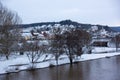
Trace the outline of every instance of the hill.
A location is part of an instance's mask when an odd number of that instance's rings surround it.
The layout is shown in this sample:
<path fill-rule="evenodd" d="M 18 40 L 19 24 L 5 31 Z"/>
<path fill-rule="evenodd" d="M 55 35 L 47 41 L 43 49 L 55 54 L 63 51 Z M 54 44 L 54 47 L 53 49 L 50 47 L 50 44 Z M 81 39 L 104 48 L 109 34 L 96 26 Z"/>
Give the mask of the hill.
<path fill-rule="evenodd" d="M 120 32 L 120 26 L 116 26 L 118 27 L 110 27 L 111 29 L 117 32 Z"/>
<path fill-rule="evenodd" d="M 84 24 L 80 23 L 70 20 L 62 20 L 64 21 L 56 22 L 43 22 L 37 23 L 27 24 L 23 24 L 19 25 L 21 29 L 22 28 L 28 28 L 33 27 L 31 28 L 38 27 L 43 29 L 41 30 L 45 29 L 49 30 L 50 29 L 54 26 L 57 25 L 62 26 L 60 27 L 68 25 L 67 26 L 73 25 L 71 26 L 82 29 L 87 30 L 91 29 L 93 26 L 97 26 L 99 31 L 100 29 L 104 28 L 106 31 L 110 32 L 114 32 L 117 31 L 116 28 L 111 28 L 113 27 L 109 28 L 111 27 L 104 25 L 98 25 L 88 24 Z M 120 31 L 120 28 L 119 29 Z"/>

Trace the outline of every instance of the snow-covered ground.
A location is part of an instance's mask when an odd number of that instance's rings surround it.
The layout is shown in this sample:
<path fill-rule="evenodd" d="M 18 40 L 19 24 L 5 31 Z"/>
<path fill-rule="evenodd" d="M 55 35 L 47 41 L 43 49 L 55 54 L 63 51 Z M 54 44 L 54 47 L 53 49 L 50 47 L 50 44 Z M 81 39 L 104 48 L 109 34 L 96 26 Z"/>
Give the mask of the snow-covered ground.
<path fill-rule="evenodd" d="M 29 68 L 30 67 L 30 63 L 26 55 L 20 55 L 18 56 L 12 57 L 8 60 L 4 60 L 4 58 L 1 58 L 0 61 L 0 74 L 8 73 L 7 72 L 8 70 L 12 70 L 11 71 L 15 69 L 17 70 L 15 71 L 25 70 Z M 101 58 L 106 57 L 114 56 L 116 55 L 120 55 L 120 52 L 112 52 L 112 53 L 109 51 L 115 51 L 115 48 L 97 47 L 98 48 L 94 48 L 92 52 L 95 52 L 92 54 L 83 54 L 82 56 L 75 59 L 73 60 L 76 61 L 84 61 L 88 60 Z M 52 63 L 52 65 L 56 65 L 56 61 L 55 61 L 53 56 L 49 54 L 46 59 L 47 60 L 48 60 L 48 61 L 40 62 L 40 61 L 43 61 L 44 60 L 46 56 L 44 54 L 39 60 L 39 62 L 41 63 L 37 63 L 36 66 L 36 68 L 42 68 L 49 67 Z M 58 63 L 59 65 L 69 63 L 69 60 L 66 55 L 61 55 L 59 61 L 58 59 Z M 109 52 L 111 53 L 97 53 L 100 52 L 107 52 L 105 51 Z M 13 65 L 18 65 L 16 66 L 11 66 Z M 49 60 L 47 59 L 51 59 Z"/>
<path fill-rule="evenodd" d="M 94 47 L 92 51 L 94 53 L 102 53 L 111 52 L 115 52 L 116 50 L 116 48 L 103 47 Z M 119 51 L 120 49 L 120 48 L 118 49 Z"/>

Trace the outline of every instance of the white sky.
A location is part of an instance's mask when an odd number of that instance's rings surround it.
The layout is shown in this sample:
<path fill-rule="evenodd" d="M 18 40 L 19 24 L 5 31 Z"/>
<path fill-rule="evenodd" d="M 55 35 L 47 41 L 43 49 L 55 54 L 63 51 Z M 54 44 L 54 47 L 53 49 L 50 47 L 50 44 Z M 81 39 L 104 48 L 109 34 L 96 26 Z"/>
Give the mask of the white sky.
<path fill-rule="evenodd" d="M 23 21 L 23 23 L 28 23 L 43 22 L 62 21 L 60 20 L 70 19 L 74 21 L 76 21 L 82 23 L 99 24 L 113 26 L 120 26 L 120 9 L 120 5 L 119 7 L 120 0 L 3 0 L 3 4 L 9 8 L 10 9 L 17 12 L 22 19 Z"/>

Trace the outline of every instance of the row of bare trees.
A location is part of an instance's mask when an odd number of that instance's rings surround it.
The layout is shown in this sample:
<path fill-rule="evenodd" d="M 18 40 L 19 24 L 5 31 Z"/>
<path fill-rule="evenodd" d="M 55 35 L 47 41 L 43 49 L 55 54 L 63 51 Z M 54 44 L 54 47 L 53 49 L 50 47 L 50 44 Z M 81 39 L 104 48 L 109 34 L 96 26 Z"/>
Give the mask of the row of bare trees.
<path fill-rule="evenodd" d="M 57 66 L 58 65 L 59 57 L 62 55 L 67 55 L 71 65 L 73 64 L 75 57 L 81 56 L 84 53 L 83 48 L 86 47 L 87 50 L 88 48 L 86 46 L 90 46 L 91 39 L 91 35 L 87 32 L 83 30 L 75 29 L 77 28 L 66 30 L 68 31 L 63 31 L 62 29 L 58 28 L 54 29 L 53 27 L 51 34 L 52 34 L 52 38 L 50 39 L 46 39 L 46 40 L 48 43 L 48 45 L 45 45 L 43 44 L 44 40 L 36 40 L 24 41 L 22 44 L 22 49 L 21 51 L 25 52 L 25 53 L 27 56 L 30 62 L 32 63 L 31 68 L 34 68 L 36 62 L 39 62 L 39 59 L 44 55 L 52 54 L 55 58 Z"/>
<path fill-rule="evenodd" d="M 74 63 L 73 62 L 73 58 L 74 60 L 75 56 L 81 56 L 83 53 L 83 47 L 86 47 L 87 50 L 87 47 L 85 46 L 90 46 L 91 39 L 91 35 L 87 32 L 83 30 L 76 29 L 76 28 L 68 30 L 69 31 L 63 31 L 65 32 L 61 31 L 58 27 L 58 29 L 53 30 L 54 38 L 51 40 L 50 45 L 51 49 L 50 47 L 52 53 L 54 54 L 56 60 L 56 64 L 58 64 L 58 59 L 60 55 L 65 54 L 67 55 L 70 61 L 70 64 Z"/>

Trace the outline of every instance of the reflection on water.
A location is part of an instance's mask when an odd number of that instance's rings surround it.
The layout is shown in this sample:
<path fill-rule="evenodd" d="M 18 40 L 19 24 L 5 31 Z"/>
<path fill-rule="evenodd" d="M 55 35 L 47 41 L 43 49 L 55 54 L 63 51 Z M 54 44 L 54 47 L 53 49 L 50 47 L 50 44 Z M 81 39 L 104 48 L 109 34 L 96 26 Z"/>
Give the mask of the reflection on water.
<path fill-rule="evenodd" d="M 14 73 L 2 75 L 0 75 L 0 80 L 120 80 L 120 56 L 115 56 L 117 57 L 106 58 L 95 60 L 87 61 L 73 64 L 72 68 L 69 64 L 56 67 L 50 68 L 40 69 L 32 71 L 22 71 L 18 73 Z"/>

